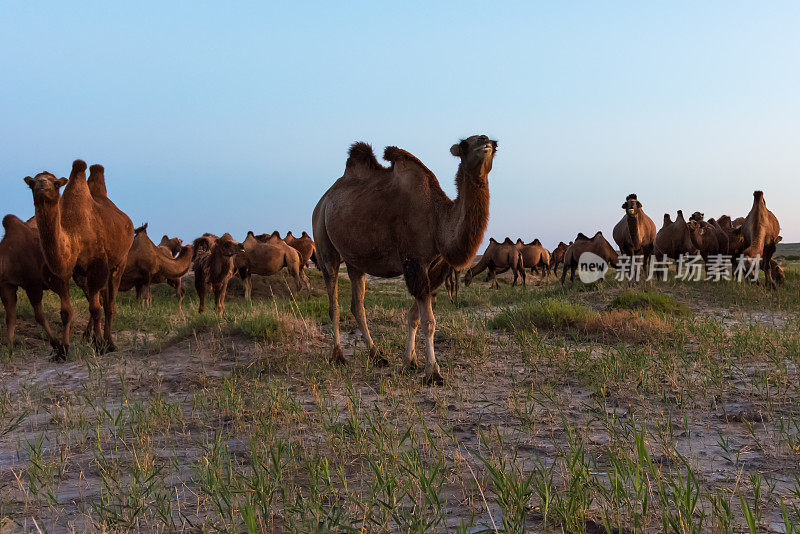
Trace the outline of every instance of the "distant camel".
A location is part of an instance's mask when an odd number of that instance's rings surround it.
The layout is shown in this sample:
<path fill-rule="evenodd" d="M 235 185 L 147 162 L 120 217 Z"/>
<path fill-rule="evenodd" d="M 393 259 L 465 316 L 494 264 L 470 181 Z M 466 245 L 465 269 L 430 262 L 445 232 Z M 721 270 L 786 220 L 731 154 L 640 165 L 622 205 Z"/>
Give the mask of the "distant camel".
<path fill-rule="evenodd" d="M 0 295 L 5 311 L 9 351 L 12 355 L 17 317 L 16 309 L 18 288 L 22 287 L 26 293 L 34 311 L 35 320 L 44 330 L 50 343 L 55 350 L 59 347 L 44 314 L 42 303 L 43 291 L 48 288 L 43 276 L 44 259 L 41 249 L 35 218 L 25 222 L 10 214 L 3 217 L 2 224 L 5 232 L 0 244 Z"/>
<path fill-rule="evenodd" d="M 538 273 L 542 278 L 546 278 L 550 272 L 550 265 L 551 257 L 550 253 L 541 243 L 539 239 L 534 239 L 530 244 L 525 244 L 519 237 L 515 245 L 522 257 L 525 268 L 530 268 L 531 274 L 537 274 L 536 267 L 540 268 Z"/>
<path fill-rule="evenodd" d="M 569 245 L 563 242 L 564 241 L 560 241 L 557 247 L 553 250 L 551 254 L 550 267 L 554 275 L 557 276 L 558 265 L 563 263 L 564 259 L 564 255 L 567 249 L 566 248 L 574 242 L 570 241 Z"/>
<path fill-rule="evenodd" d="M 629 256 L 643 256 L 643 265 L 647 267 L 654 248 L 654 241 L 656 237 L 656 226 L 650 217 L 646 215 L 642 208 L 642 204 L 638 199 L 636 194 L 629 194 L 621 207 L 626 213 L 613 229 L 613 238 L 620 250 L 621 254 Z"/>
<path fill-rule="evenodd" d="M 488 177 L 498 144 L 484 135 L 476 135 L 451 146 L 451 154 L 461 160 L 456 176 L 457 198 L 453 201 L 444 194 L 434 174 L 413 155 L 396 147 L 387 147 L 383 157 L 392 164 L 387 168 L 378 163 L 370 146 L 365 143 L 356 143 L 351 146 L 344 173 L 322 197 L 313 211 L 313 229 L 318 261 L 328 291 L 333 340 L 332 361 L 344 361 L 339 335 L 338 272 L 341 260 L 345 261 L 352 287 L 351 308 L 373 358 L 382 361 L 381 357 L 369 334 L 363 302 L 365 290 L 365 276 L 394 277 L 403 273 L 409 293 L 417 300 L 408 313 L 408 340 L 405 358 L 406 365 L 416 367 L 415 335 L 421 318 L 427 343 L 425 382 L 438 384 L 444 382 L 434 354 L 435 319 L 432 308 L 433 293 L 444 281 L 448 264 L 457 270 L 469 264 L 482 240 L 489 216 L 489 196 Z"/>
<path fill-rule="evenodd" d="M 213 290 L 215 302 L 215 309 L 219 315 L 223 315 L 225 306 L 224 302 L 228 283 L 234 272 L 234 256 L 244 250 L 242 244 L 236 242 L 230 234 L 226 233 L 222 237 L 215 239 L 211 236 L 205 235 L 198 238 L 193 243 L 195 254 L 193 270 L 195 277 L 195 286 L 199 299 L 199 313 L 203 313 L 205 309 L 205 296 L 209 285 Z"/>
<path fill-rule="evenodd" d="M 181 248 L 177 258 L 173 257 L 170 249 L 158 247 L 151 241 L 147 233 L 147 224 L 135 230 L 135 236 L 130 251 L 120 286 L 120 291 L 127 291 L 135 287 L 137 299 L 142 305 L 150 306 L 151 302 L 150 285 L 168 280 L 177 280 L 179 287 L 181 277 L 185 275 L 191 267 L 194 248 L 190 245 Z M 181 294 L 177 294 L 180 302 Z"/>
<path fill-rule="evenodd" d="M 607 262 L 611 266 L 617 265 L 618 259 L 618 255 L 599 230 L 592 238 L 588 238 L 585 234 L 579 233 L 574 241 L 567 249 L 564 256 L 564 266 L 562 270 L 561 280 L 562 286 L 565 282 L 566 276 L 568 268 L 570 271 L 570 282 L 574 281 L 575 273 L 579 265 L 580 256 L 586 252 L 590 252 L 598 256 Z"/>
<path fill-rule="evenodd" d="M 773 270 L 770 263 L 775 252 L 777 243 L 781 241 L 779 220 L 766 206 L 762 191 L 756 191 L 752 194 L 754 198 L 752 207 L 737 233 L 741 234 L 744 238 L 745 248 L 741 253 L 745 256 L 751 258 L 761 258 L 761 269 L 764 270 L 766 284 L 773 289 L 776 285 L 773 277 Z"/>
<path fill-rule="evenodd" d="M 672 222 L 668 214 L 664 214 L 664 226 L 658 231 L 655 241 L 655 252 L 657 259 L 661 260 L 664 255 L 676 261 L 682 254 L 693 254 L 697 253 L 697 247 L 693 244 L 686 221 L 684 218 L 682 210 L 678 210 L 676 220 Z"/>
<path fill-rule="evenodd" d="M 513 273 L 513 281 L 512 286 L 516 284 L 519 276 L 522 277 L 523 285 L 526 285 L 525 265 L 521 253 L 511 240 L 507 237 L 502 243 L 498 243 L 494 238 L 490 238 L 490 242 L 479 261 L 475 266 L 468 269 L 464 277 L 465 286 L 469 286 L 475 276 L 486 270 L 488 271 L 486 282 L 492 282 L 492 287 L 499 287 L 496 277 L 497 274 L 501 274 L 509 270 Z"/>
<path fill-rule="evenodd" d="M 288 245 L 296 249 L 300 253 L 301 259 L 301 270 L 307 266 L 309 261 L 313 261 L 316 266 L 316 258 L 314 240 L 303 230 L 301 237 L 297 238 L 293 236 L 291 231 L 289 231 L 284 238 L 284 242 Z"/>
<path fill-rule="evenodd" d="M 297 291 L 305 287 L 310 289 L 310 285 L 306 276 L 302 271 L 300 254 L 296 249 L 281 241 L 264 243 L 258 241 L 251 230 L 243 242 L 243 251 L 237 254 L 234 261 L 234 268 L 243 281 L 246 300 L 251 300 L 252 286 L 252 274 L 257 274 L 263 276 L 270 276 L 278 272 L 285 267 L 289 273 L 294 278 Z"/>
<path fill-rule="evenodd" d="M 86 163 L 77 159 L 73 164 L 69 180 L 56 177 L 48 172 L 39 173 L 34 178 L 26 177 L 25 181 L 32 190 L 38 228 L 46 266 L 45 280 L 61 299 L 61 315 L 63 330 L 61 343 L 56 353 L 56 358 L 66 358 L 69 347 L 69 333 L 73 312 L 70 302 L 69 279 L 74 275 L 86 279 L 84 290 L 89 304 L 90 317 L 84 337 L 92 337 L 97 350 L 116 350 L 112 334 L 112 325 L 116 310 L 116 295 L 133 239 L 133 223 L 107 196 L 102 166 L 92 166 L 93 176 L 91 187 L 86 178 Z M 104 333 L 100 333 L 100 318 L 101 299 L 105 316 Z M 66 185 L 62 196 L 59 188 Z"/>

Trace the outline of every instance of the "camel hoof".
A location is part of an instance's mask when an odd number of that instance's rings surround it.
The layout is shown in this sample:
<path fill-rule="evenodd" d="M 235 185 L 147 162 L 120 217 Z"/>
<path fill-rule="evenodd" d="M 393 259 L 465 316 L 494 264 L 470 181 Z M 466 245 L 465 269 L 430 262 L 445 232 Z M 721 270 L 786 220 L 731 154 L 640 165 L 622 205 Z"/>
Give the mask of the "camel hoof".
<path fill-rule="evenodd" d="M 440 386 L 444 385 L 444 380 L 440 373 L 437 371 L 430 375 L 426 375 L 423 380 L 423 385 L 430 386 Z"/>
<path fill-rule="evenodd" d="M 342 350 L 340 346 L 337 346 L 332 349 L 331 355 L 329 361 L 333 364 L 346 364 L 349 362 L 345 358 Z"/>
<path fill-rule="evenodd" d="M 384 367 L 388 366 L 389 362 L 388 360 L 376 346 L 373 346 L 370 350 L 369 356 L 371 360 L 375 365 L 377 367 Z"/>
<path fill-rule="evenodd" d="M 51 358 L 51 362 L 61 362 L 66 361 L 68 356 L 69 350 L 69 345 L 60 345 L 60 344 L 53 347 L 55 351 L 53 356 Z"/>
<path fill-rule="evenodd" d="M 421 371 L 423 367 L 415 360 L 405 361 L 404 368 L 407 370 L 411 372 L 416 372 Z"/>

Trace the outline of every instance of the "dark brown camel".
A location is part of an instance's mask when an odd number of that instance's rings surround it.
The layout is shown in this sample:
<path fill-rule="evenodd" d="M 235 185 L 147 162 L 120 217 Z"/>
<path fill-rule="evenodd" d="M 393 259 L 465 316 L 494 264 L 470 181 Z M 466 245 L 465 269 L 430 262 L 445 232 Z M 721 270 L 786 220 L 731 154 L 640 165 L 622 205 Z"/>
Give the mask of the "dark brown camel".
<path fill-rule="evenodd" d="M 222 236 L 215 239 L 211 236 L 205 235 L 198 238 L 193 242 L 195 253 L 193 269 L 195 277 L 195 286 L 199 299 L 199 313 L 203 313 L 205 309 L 205 297 L 209 286 L 213 289 L 215 303 L 215 310 L 219 315 L 223 315 L 225 306 L 224 302 L 228 283 L 234 272 L 234 256 L 244 250 L 242 244 L 236 242 L 230 234 L 226 233 Z"/>
<path fill-rule="evenodd" d="M 697 249 L 691 239 L 688 226 L 684 218 L 682 210 L 678 210 L 676 220 L 672 221 L 667 213 L 664 217 L 664 226 L 658 231 L 655 241 L 654 253 L 659 261 L 664 255 L 676 261 L 682 254 L 697 254 Z"/>
<path fill-rule="evenodd" d="M 117 292 L 133 237 L 133 223 L 106 195 L 102 166 L 93 166 L 93 177 L 91 190 L 86 178 L 86 163 L 77 159 L 73 164 L 69 180 L 64 178 L 58 179 L 49 172 L 38 173 L 34 178 L 26 177 L 25 181 L 32 190 L 38 228 L 46 266 L 45 279 L 49 287 L 58 294 L 61 301 L 62 339 L 56 354 L 57 358 L 66 358 L 69 346 L 69 331 L 73 315 L 69 291 L 69 280 L 72 275 L 85 279 L 84 290 L 89 304 L 90 318 L 84 336 L 93 338 L 95 346 L 100 350 L 116 350 L 113 340 L 112 325 L 116 310 Z M 101 336 L 100 325 L 101 298 L 105 317 L 104 329 Z M 66 185 L 62 195 L 59 188 Z"/>
<path fill-rule="evenodd" d="M 650 217 L 646 215 L 636 194 L 629 194 L 621 207 L 626 213 L 613 229 L 613 238 L 619 248 L 621 254 L 629 256 L 643 256 L 643 266 L 647 266 L 653 252 L 656 235 L 656 226 Z"/>
<path fill-rule="evenodd" d="M 618 255 L 599 230 L 592 238 L 588 238 L 585 234 L 579 233 L 574 242 L 568 246 L 564 256 L 564 265 L 562 271 L 561 280 L 562 286 L 565 282 L 567 270 L 570 270 L 570 282 L 574 281 L 574 276 L 579 264 L 580 256 L 586 252 L 590 252 L 598 256 L 607 262 L 611 266 L 616 266 L 618 259 Z"/>
<path fill-rule="evenodd" d="M 464 282 L 465 286 L 470 286 L 473 278 L 485 270 L 489 271 L 486 278 L 486 282 L 492 282 L 492 287 L 499 287 L 496 275 L 501 274 L 509 270 L 513 273 L 513 281 L 512 286 L 516 285 L 518 277 L 522 277 L 523 285 L 526 286 L 525 264 L 520 251 L 508 237 L 501 243 L 497 242 L 494 238 L 490 238 L 490 242 L 478 263 L 474 266 L 468 269 L 464 277 Z"/>
<path fill-rule="evenodd" d="M 569 245 L 567 244 L 562 241 L 560 241 L 558 245 L 551 254 L 550 267 L 554 275 L 558 277 L 557 269 L 559 264 L 563 264 L 564 259 L 564 255 L 567 249 L 566 248 L 574 242 L 570 241 Z"/>
<path fill-rule="evenodd" d="M 421 320 L 427 342 L 425 383 L 443 383 L 434 352 L 435 319 L 432 308 L 434 291 L 443 283 L 449 265 L 459 270 L 469 264 L 482 240 L 489 216 L 489 193 L 488 178 L 498 143 L 483 135 L 475 135 L 452 146 L 450 152 L 461 161 L 456 175 L 457 199 L 451 200 L 443 192 L 434 174 L 413 155 L 396 147 L 387 147 L 383 157 L 392 164 L 387 168 L 378 163 L 370 146 L 365 143 L 356 143 L 351 146 L 344 174 L 321 198 L 313 212 L 313 230 L 317 251 L 318 266 L 322 271 L 329 297 L 329 309 L 333 325 L 333 361 L 344 361 L 339 335 L 338 272 L 341 260 L 345 261 L 352 287 L 352 310 L 373 358 L 382 359 L 369 334 L 363 303 L 366 274 L 381 277 L 404 276 L 408 290 L 416 300 L 408 315 L 408 340 L 405 359 L 407 365 L 416 367 L 415 336 Z"/>

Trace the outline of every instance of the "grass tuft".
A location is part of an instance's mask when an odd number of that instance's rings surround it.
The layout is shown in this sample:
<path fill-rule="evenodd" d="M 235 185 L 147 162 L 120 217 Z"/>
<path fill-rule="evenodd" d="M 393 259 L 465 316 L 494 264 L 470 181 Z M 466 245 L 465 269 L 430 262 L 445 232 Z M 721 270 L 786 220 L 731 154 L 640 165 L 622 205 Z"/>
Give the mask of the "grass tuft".
<path fill-rule="evenodd" d="M 645 310 L 663 314 L 679 316 L 687 316 L 691 314 L 689 308 L 684 304 L 665 294 L 649 291 L 628 291 L 612 299 L 610 307 L 613 309 L 636 310 Z"/>

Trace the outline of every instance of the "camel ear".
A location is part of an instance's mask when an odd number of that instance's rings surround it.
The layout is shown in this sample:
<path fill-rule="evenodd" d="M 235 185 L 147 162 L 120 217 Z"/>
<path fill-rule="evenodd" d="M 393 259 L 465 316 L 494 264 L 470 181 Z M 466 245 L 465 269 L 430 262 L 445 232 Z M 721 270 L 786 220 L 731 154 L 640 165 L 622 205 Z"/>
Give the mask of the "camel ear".
<path fill-rule="evenodd" d="M 456 157 L 460 157 L 462 155 L 461 151 L 461 147 L 460 144 L 454 144 L 453 146 L 452 144 L 450 151 L 452 155 Z"/>
<path fill-rule="evenodd" d="M 60 179 L 55 180 L 54 185 L 55 185 L 57 189 L 62 187 L 66 185 L 67 184 L 69 180 L 65 177 L 58 178 Z"/>
<path fill-rule="evenodd" d="M 32 189 L 34 186 L 35 182 L 33 178 L 29 176 L 25 176 L 24 179 L 25 183 Z"/>
<path fill-rule="evenodd" d="M 637 207 L 641 209 L 642 207 L 641 201 L 640 203 L 637 199 L 636 205 L 637 203 Z"/>
<path fill-rule="evenodd" d="M 782 236 L 778 236 L 775 240 L 775 242 L 776 244 L 782 241 Z"/>

